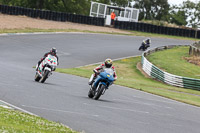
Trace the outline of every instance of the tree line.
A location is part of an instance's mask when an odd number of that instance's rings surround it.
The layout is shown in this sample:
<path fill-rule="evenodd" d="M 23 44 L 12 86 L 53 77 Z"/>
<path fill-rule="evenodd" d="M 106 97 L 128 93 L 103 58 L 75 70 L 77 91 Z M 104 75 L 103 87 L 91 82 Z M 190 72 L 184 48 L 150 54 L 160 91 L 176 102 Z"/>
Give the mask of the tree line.
<path fill-rule="evenodd" d="M 89 15 L 91 1 L 117 6 L 121 6 L 123 7 L 127 6 L 136 8 L 140 10 L 139 19 L 140 20 L 152 20 L 165 21 L 169 23 L 174 23 L 181 26 L 190 26 L 196 28 L 200 23 L 199 24 L 200 16 L 200 1 L 196 3 L 192 2 L 188 0 L 184 2 L 180 5 L 169 5 L 168 0 L 0 0 L 0 4 L 15 6 L 23 6 L 21 7 L 40 9 L 56 11 L 84 15 Z"/>

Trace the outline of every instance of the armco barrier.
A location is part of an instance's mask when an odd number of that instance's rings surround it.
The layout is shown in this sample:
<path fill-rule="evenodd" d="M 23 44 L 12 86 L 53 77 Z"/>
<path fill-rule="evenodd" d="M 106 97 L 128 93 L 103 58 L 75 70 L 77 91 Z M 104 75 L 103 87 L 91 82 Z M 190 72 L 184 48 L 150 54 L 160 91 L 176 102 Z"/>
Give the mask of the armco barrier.
<path fill-rule="evenodd" d="M 40 10 L 36 9 L 26 8 L 15 6 L 0 5 L 0 13 L 4 14 L 15 15 L 23 15 L 34 18 L 46 19 L 47 20 L 60 21 L 64 22 L 66 21 L 78 23 L 87 24 L 91 25 L 104 26 L 104 18 L 91 17 L 87 16 L 72 14 L 61 12 L 57 12 L 45 10 Z"/>
<path fill-rule="evenodd" d="M 157 51 L 161 50 L 168 49 L 178 46 L 179 45 L 171 45 L 169 46 L 165 46 L 156 48 L 152 50 L 149 50 L 143 53 L 142 56 L 141 62 L 142 66 L 142 69 L 151 77 L 160 81 L 164 82 L 164 83 L 179 87 L 188 88 L 196 90 L 200 90 L 200 79 L 196 79 L 184 77 L 179 76 L 168 73 L 164 71 L 163 71 L 154 65 L 146 59 L 146 56 Z"/>

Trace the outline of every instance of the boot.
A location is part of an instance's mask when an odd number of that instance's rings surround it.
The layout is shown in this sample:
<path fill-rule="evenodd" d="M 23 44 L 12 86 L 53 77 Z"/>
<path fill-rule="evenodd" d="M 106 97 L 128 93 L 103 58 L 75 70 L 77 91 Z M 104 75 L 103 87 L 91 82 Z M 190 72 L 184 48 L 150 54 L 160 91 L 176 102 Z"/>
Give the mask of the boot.
<path fill-rule="evenodd" d="M 93 81 L 94 83 L 94 79 L 93 77 L 92 81 L 88 82 L 89 85 L 92 85 Z"/>
<path fill-rule="evenodd" d="M 96 78 L 94 74 L 92 74 L 90 79 L 88 83 L 89 85 L 93 85 L 92 84 Z"/>
<path fill-rule="evenodd" d="M 38 67 L 39 67 L 37 63 L 36 67 L 36 71 L 38 71 Z"/>

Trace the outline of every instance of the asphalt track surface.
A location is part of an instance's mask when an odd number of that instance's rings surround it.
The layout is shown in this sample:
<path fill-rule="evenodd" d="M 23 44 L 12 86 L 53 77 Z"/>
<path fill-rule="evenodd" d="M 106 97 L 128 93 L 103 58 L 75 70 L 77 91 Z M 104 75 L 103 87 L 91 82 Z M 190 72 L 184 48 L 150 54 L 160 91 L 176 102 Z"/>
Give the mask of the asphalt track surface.
<path fill-rule="evenodd" d="M 113 59 L 137 55 L 141 55 L 142 51 L 137 51 L 144 37 L 137 37 L 113 35 L 93 34 L 71 33 L 64 33 L 60 34 L 26 35 L 18 35 L 0 36 L 0 55 L 1 59 L 0 63 L 1 67 L 0 72 L 0 99 L 25 110 L 47 119 L 65 124 L 75 130 L 79 131 L 83 131 L 87 133 L 200 133 L 200 108 L 168 99 L 125 87 L 114 85 L 97 101 L 88 98 L 87 95 L 89 88 L 88 84 L 88 79 L 79 77 L 55 72 L 44 84 L 35 82 L 34 77 L 35 71 L 32 67 L 36 65 L 37 61 L 53 46 L 57 48 L 60 62 L 60 67 L 65 68 L 75 67 L 103 61 L 105 58 L 109 57 Z M 178 40 L 170 39 L 152 38 L 152 47 L 167 45 L 183 45 L 193 43 L 190 41 Z"/>

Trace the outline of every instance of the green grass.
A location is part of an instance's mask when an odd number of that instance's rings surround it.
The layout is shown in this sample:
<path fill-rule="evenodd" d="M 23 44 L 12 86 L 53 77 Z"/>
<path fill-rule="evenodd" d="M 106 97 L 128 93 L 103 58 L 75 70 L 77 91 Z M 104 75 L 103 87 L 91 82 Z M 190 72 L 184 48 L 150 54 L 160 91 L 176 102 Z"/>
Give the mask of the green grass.
<path fill-rule="evenodd" d="M 12 132 L 19 133 L 79 133 L 74 131 L 61 124 L 54 122 L 46 120 L 42 118 L 31 115 L 17 111 L 0 107 L 0 132 L 3 133 L 14 133 Z"/>
<path fill-rule="evenodd" d="M 118 79 L 115 83 L 115 84 L 132 88 L 147 92 L 158 95 L 162 96 L 179 101 L 190 104 L 198 106 L 200 106 L 200 91 L 193 90 L 175 87 L 173 86 L 167 85 L 152 79 L 144 76 L 137 68 L 138 61 L 139 63 L 141 59 L 141 57 L 131 57 L 133 58 L 121 59 L 123 60 L 114 61 L 114 65 L 116 68 Z M 98 65 L 93 65 L 89 66 L 86 66 L 78 68 L 70 68 L 66 69 L 58 68 L 57 71 L 59 72 L 77 75 L 83 77 L 89 78 L 93 72 L 91 71 Z"/>
<path fill-rule="evenodd" d="M 189 57 L 189 47 L 185 46 L 183 47 L 178 47 L 171 49 L 156 52 L 148 56 L 147 59 L 156 66 L 169 73 L 176 75 L 193 78 L 200 79 L 200 67 L 196 65 L 189 63 L 183 58 L 185 57 Z"/>
<path fill-rule="evenodd" d="M 43 32 L 78 32 L 93 33 L 110 34 L 118 35 L 122 35 L 137 36 L 153 37 L 166 38 L 179 39 L 183 40 L 187 40 L 200 41 L 200 39 L 191 38 L 185 37 L 176 36 L 166 35 L 150 33 L 148 33 L 136 31 L 122 30 L 123 31 L 129 32 L 130 33 L 125 33 L 109 32 L 100 32 L 84 30 L 70 29 L 42 29 L 30 28 L 26 28 L 24 29 L 0 29 L 0 34 L 7 33 L 26 33 Z"/>

